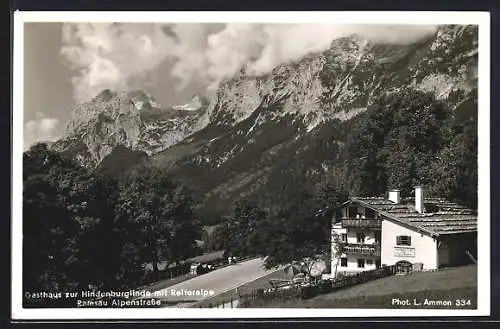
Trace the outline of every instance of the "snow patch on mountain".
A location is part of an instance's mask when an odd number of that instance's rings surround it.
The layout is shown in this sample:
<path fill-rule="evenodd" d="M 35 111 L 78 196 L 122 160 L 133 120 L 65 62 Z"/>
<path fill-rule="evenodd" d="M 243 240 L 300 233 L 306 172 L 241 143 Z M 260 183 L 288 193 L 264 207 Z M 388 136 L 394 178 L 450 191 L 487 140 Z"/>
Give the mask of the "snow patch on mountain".
<path fill-rule="evenodd" d="M 350 119 L 359 114 L 367 110 L 366 106 L 361 108 L 353 108 L 349 110 L 337 112 L 332 115 L 332 118 L 337 119 L 341 121 L 345 121 Z"/>

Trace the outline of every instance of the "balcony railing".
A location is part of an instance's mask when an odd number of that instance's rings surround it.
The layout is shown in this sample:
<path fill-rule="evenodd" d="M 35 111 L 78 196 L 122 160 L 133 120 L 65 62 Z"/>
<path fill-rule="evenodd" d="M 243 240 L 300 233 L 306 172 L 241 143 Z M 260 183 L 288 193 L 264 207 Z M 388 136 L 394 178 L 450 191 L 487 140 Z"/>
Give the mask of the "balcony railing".
<path fill-rule="evenodd" d="M 347 244 L 344 248 L 344 253 L 352 255 L 380 257 L 381 252 L 379 244 Z"/>
<path fill-rule="evenodd" d="M 382 224 L 382 220 L 378 219 L 356 219 L 350 218 L 348 219 L 342 219 L 342 227 L 349 228 L 357 228 L 376 229 L 381 229 Z"/>

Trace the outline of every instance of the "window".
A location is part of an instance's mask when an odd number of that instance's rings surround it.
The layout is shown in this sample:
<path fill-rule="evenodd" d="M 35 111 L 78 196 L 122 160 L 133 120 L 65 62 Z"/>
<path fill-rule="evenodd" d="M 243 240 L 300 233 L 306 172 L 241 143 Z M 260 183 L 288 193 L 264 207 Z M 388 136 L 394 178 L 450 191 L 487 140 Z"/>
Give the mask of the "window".
<path fill-rule="evenodd" d="M 347 242 L 347 235 L 348 234 L 344 233 L 342 234 L 341 235 L 341 241 L 343 242 Z"/>
<path fill-rule="evenodd" d="M 375 234 L 375 241 L 376 243 L 380 243 L 381 241 L 381 233 L 380 231 L 376 231 Z"/>
<path fill-rule="evenodd" d="M 371 259 L 367 259 L 366 261 L 366 265 L 373 265 L 373 260 Z"/>
<path fill-rule="evenodd" d="M 363 259 L 358 259 L 358 268 L 364 268 L 365 266 L 365 260 Z"/>
<path fill-rule="evenodd" d="M 365 239 L 365 234 L 363 233 L 358 233 L 356 234 L 357 242 L 360 243 L 364 243 Z"/>
<path fill-rule="evenodd" d="M 409 236 L 397 236 L 396 239 L 396 245 L 399 246 L 411 246 L 411 237 Z"/>
<path fill-rule="evenodd" d="M 352 206 L 348 208 L 348 217 L 351 218 L 355 218 L 357 213 L 357 208 L 356 206 Z"/>
<path fill-rule="evenodd" d="M 375 262 L 376 268 L 380 268 L 381 266 L 381 260 L 376 260 Z"/>
<path fill-rule="evenodd" d="M 341 267 L 347 267 L 347 258 L 343 257 L 342 259 L 341 257 Z"/>

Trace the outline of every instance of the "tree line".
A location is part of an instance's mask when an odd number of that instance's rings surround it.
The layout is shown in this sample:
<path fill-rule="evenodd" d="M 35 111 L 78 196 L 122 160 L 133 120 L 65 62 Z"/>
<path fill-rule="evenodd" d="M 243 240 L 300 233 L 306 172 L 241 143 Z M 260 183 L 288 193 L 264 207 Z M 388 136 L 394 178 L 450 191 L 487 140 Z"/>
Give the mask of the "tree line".
<path fill-rule="evenodd" d="M 258 256 L 265 257 L 264 267 L 269 268 L 308 258 L 319 258 L 325 260 L 328 265 L 330 259 L 331 229 L 331 221 L 340 204 L 348 197 L 347 193 L 328 180 L 318 185 L 315 193 L 304 189 L 289 197 L 288 202 L 284 204 L 277 210 L 261 207 L 257 203 L 244 199 L 235 203 L 231 214 L 214 231 L 209 241 L 208 248 L 215 250 L 225 250 L 229 256 Z"/>
<path fill-rule="evenodd" d="M 347 138 L 343 156 L 344 162 L 345 181 L 351 194 L 367 196 L 381 196 L 389 189 L 396 188 L 401 190 L 403 196 L 411 196 L 414 185 L 424 185 L 429 196 L 442 197 L 476 209 L 477 202 L 477 104 L 474 92 L 453 110 L 447 106 L 445 102 L 436 99 L 432 93 L 426 93 L 411 89 L 405 89 L 395 93 L 382 96 L 364 113 Z"/>
<path fill-rule="evenodd" d="M 122 289 L 136 287 L 141 284 L 145 274 L 144 264 L 152 264 L 153 271 L 158 271 L 159 260 L 174 264 L 198 253 L 195 240 L 202 236 L 199 221 L 193 214 L 193 203 L 190 192 L 183 186 L 172 181 L 163 169 L 141 166 L 127 172 L 118 179 L 85 170 L 74 161 L 48 149 L 47 144 L 36 144 L 23 154 L 23 285 L 25 291 L 77 291 L 91 289 Z"/>

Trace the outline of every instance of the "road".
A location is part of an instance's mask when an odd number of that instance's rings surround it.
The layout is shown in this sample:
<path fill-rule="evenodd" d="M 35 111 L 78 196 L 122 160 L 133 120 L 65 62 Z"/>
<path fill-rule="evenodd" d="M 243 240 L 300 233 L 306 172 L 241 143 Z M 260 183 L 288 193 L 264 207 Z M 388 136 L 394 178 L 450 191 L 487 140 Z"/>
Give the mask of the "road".
<path fill-rule="evenodd" d="M 196 277 L 161 290 L 153 292 L 155 298 L 160 299 L 165 302 L 172 303 L 188 303 L 202 300 L 206 298 L 212 297 L 234 288 L 248 282 L 251 282 L 276 270 L 265 270 L 263 267 L 264 260 L 258 258 L 231 265 Z"/>

